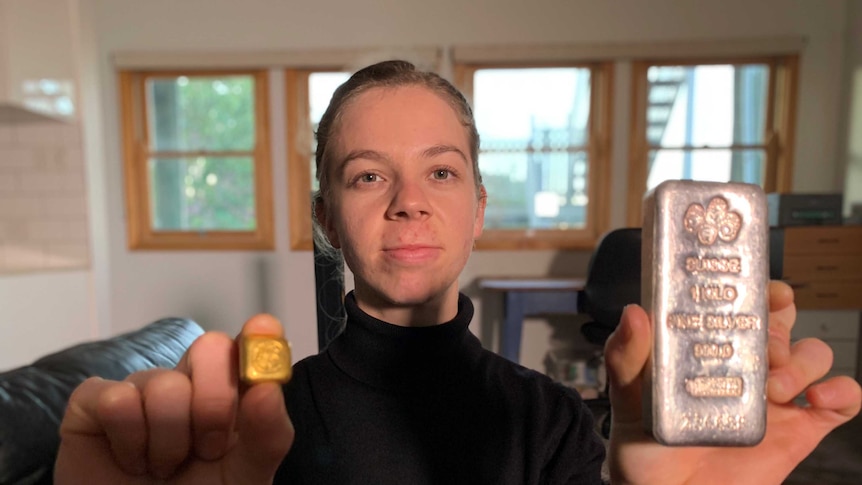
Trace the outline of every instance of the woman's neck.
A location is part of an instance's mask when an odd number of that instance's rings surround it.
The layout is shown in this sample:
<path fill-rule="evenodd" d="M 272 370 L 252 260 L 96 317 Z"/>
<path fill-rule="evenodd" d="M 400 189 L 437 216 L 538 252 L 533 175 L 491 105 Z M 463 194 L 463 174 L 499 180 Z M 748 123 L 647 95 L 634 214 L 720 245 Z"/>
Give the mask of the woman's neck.
<path fill-rule="evenodd" d="M 357 304 L 360 309 L 371 316 L 390 324 L 407 327 L 419 327 L 436 325 L 450 321 L 457 315 L 458 307 L 458 293 L 456 286 L 453 291 L 448 291 L 443 294 L 434 296 L 428 300 L 420 302 L 410 302 L 400 303 L 391 301 L 373 291 L 370 291 L 357 287 L 354 292 Z"/>

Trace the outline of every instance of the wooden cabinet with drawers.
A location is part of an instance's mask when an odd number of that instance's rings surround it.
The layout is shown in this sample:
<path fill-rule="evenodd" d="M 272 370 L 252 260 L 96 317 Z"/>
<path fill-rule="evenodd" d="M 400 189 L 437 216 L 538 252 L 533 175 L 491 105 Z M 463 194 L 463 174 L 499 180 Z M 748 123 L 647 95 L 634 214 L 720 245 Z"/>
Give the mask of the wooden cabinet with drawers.
<path fill-rule="evenodd" d="M 782 268 L 783 279 L 794 288 L 797 308 L 804 310 L 835 309 L 858 310 L 862 309 L 862 226 L 801 226 L 784 228 Z"/>

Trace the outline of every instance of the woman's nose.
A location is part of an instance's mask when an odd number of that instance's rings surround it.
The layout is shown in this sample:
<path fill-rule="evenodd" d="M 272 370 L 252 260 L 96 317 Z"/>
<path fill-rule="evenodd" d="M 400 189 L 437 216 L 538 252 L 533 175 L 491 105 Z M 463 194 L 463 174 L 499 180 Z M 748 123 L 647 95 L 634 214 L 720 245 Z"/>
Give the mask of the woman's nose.
<path fill-rule="evenodd" d="M 426 217 L 431 214 L 431 205 L 424 187 L 419 183 L 401 180 L 393 186 L 391 200 L 387 212 L 387 217 L 391 219 L 410 219 Z"/>

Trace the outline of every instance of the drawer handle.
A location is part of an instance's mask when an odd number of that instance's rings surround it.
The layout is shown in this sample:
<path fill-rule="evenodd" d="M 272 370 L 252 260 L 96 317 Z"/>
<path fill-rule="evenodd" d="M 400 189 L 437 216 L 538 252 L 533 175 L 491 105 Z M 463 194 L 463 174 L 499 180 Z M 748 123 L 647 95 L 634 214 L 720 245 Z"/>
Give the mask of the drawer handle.
<path fill-rule="evenodd" d="M 837 298 L 838 294 L 834 292 L 830 292 L 832 293 L 815 293 L 815 296 L 819 298 Z"/>
<path fill-rule="evenodd" d="M 834 271 L 838 269 L 839 269 L 839 267 L 835 265 L 819 265 L 815 268 L 819 271 Z"/>
<path fill-rule="evenodd" d="M 821 238 L 817 240 L 818 243 L 825 244 L 834 244 L 839 242 L 839 238 Z"/>

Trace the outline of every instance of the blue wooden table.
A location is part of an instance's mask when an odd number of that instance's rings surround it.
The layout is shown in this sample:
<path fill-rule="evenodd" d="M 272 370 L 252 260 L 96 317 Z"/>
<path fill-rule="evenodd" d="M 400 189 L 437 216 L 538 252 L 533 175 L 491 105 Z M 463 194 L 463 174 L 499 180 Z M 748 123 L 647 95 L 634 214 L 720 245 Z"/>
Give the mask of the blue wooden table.
<path fill-rule="evenodd" d="M 519 358 L 524 318 L 577 313 L 578 292 L 584 288 L 585 279 L 519 278 L 480 278 L 478 282 L 479 289 L 502 293 L 504 303 L 503 316 L 503 326 L 501 334 L 499 354 L 514 362 L 519 362 Z"/>

